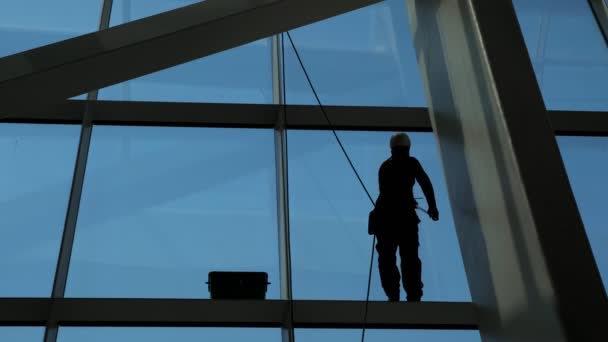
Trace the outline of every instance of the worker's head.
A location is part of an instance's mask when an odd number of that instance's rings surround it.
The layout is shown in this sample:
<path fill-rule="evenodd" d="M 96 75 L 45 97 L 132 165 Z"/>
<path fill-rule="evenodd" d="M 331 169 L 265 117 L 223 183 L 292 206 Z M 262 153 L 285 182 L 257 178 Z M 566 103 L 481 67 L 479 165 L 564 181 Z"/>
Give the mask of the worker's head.
<path fill-rule="evenodd" d="M 392 135 L 390 142 L 391 153 L 394 158 L 405 157 L 409 157 L 409 154 L 411 145 L 411 141 L 409 137 L 406 133 L 400 132 Z"/>

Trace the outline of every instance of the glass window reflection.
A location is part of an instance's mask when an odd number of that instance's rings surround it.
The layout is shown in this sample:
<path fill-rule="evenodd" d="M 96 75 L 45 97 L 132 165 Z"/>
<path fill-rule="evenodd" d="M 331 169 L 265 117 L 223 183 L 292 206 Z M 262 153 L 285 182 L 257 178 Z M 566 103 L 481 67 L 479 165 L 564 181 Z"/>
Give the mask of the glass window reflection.
<path fill-rule="evenodd" d="M 101 12 L 102 0 L 89 0 L 85 1 L 77 0 L 21 0 L 17 1 L 0 1 L 0 52 L 0 57 L 7 56 L 95 31 L 98 29 Z"/>
<path fill-rule="evenodd" d="M 112 13 L 110 21 L 110 26 L 114 26 L 140 19 L 172 10 L 199 2 L 202 0 L 113 0 L 112 9 Z"/>
<path fill-rule="evenodd" d="M 274 135 L 272 130 L 200 128 L 95 126 L 93 134 L 68 281 L 67 297 L 195 298 L 210 298 L 206 283 L 209 271 L 259 271 L 269 273 L 270 284 L 266 298 L 277 298 L 279 292 Z"/>
<path fill-rule="evenodd" d="M 51 293 L 70 193 L 80 132 L 80 127 L 76 125 L 58 125 L 0 124 L 0 275 L 0 297 L 49 297 Z"/>
<path fill-rule="evenodd" d="M 605 225 L 608 218 L 606 213 L 604 196 L 608 191 L 608 183 L 605 178 L 608 173 L 608 137 L 557 137 L 563 159 L 585 228 L 599 269 L 605 286 L 608 282 L 608 230 Z"/>
<path fill-rule="evenodd" d="M 273 103 L 272 93 L 271 48 L 270 38 L 257 41 L 157 72 L 102 89 L 99 94 L 99 100 L 134 101 L 187 102 L 220 103 Z M 111 26 L 117 25 L 196 3 L 201 0 L 114 0 L 111 18 Z"/>
<path fill-rule="evenodd" d="M 0 327 L 0 341 L 19 342 L 42 342 L 44 335 L 45 331 L 44 327 L 5 327 Z"/>
<path fill-rule="evenodd" d="M 323 103 L 329 105 L 374 106 L 403 106 L 426 107 L 423 87 L 414 50 L 405 0 L 388 0 L 384 2 L 290 31 L 293 39 Z M 285 47 L 287 102 L 293 104 L 316 104 L 315 100 L 287 37 L 285 37 Z"/>
<path fill-rule="evenodd" d="M 548 109 L 557 110 L 577 110 L 604 111 L 608 109 L 608 98 L 605 91 L 608 86 L 608 47 L 587 0 L 513 0 L 514 4 L 538 82 Z"/>

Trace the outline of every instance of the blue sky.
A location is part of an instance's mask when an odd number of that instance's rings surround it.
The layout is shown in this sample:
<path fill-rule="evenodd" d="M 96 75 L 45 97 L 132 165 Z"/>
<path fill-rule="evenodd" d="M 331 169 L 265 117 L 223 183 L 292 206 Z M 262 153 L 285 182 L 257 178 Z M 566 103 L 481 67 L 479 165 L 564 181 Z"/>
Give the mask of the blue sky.
<path fill-rule="evenodd" d="M 212 270 L 260 270 L 270 273 L 269 298 L 278 298 L 278 259 L 273 131 L 258 129 L 160 128 L 149 127 L 95 127 L 67 290 L 70 297 L 207 298 L 206 273 Z M 371 241 L 365 226 L 369 204 L 329 132 L 291 131 L 288 136 L 294 296 L 300 299 L 364 299 Z M 0 288 L 1 297 L 44 297 L 50 294 L 80 130 L 77 126 L 0 124 L 0 216 L 4 221 L 0 234 L 0 269 L 4 275 Z M 403 0 L 389 1 L 291 32 L 325 105 L 426 106 Z M 515 0 L 515 6 L 529 52 L 547 107 L 556 110 L 608 110 L 608 50 L 586 0 Z M 123 100 L 272 103 L 270 40 L 263 40 L 101 90 L 100 99 Z M 420 254 L 423 260 L 426 300 L 467 301 L 470 295 L 455 234 L 436 145 L 430 133 L 412 133 L 413 149 L 434 182 L 441 218 L 436 224 L 422 215 Z M 0 3 L 0 57 L 96 30 L 101 7 L 100 0 L 20 0 Z M 558 137 L 570 181 L 605 283 L 608 275 L 608 235 L 602 195 L 608 192 L 608 137 Z M 372 193 L 377 194 L 376 174 L 378 165 L 387 157 L 388 132 L 338 132 Z M 195 2 L 191 0 L 115 0 L 110 24 L 115 25 Z M 315 104 L 291 47 L 286 47 L 287 102 L 297 104 Z M 60 341 L 92 340 L 94 335 L 120 341 L 150 335 L 150 329 L 70 329 L 62 330 Z M 168 336 L 211 339 L 249 333 L 260 334 L 260 340 L 278 339 L 277 330 L 201 329 L 167 330 Z M 425 340 L 478 341 L 468 332 L 375 331 L 368 340 L 404 339 L 410 333 L 429 334 Z M 298 332 L 300 340 L 352 340 L 357 331 L 312 330 Z M 0 340 L 39 341 L 37 328 L 0 328 Z M 385 300 L 374 272 L 371 297 L 375 300 Z"/>

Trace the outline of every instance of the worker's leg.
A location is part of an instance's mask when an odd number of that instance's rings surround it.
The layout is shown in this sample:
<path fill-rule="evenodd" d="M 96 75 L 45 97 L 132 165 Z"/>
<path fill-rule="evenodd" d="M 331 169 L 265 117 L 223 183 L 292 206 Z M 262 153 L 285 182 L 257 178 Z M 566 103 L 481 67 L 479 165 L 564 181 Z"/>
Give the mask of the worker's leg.
<path fill-rule="evenodd" d="M 399 284 L 400 276 L 397 266 L 396 254 L 398 245 L 395 237 L 384 235 L 378 235 L 377 240 L 376 249 L 378 253 L 378 264 L 381 282 L 383 288 L 390 301 L 399 301 L 400 288 Z"/>
<path fill-rule="evenodd" d="M 421 261 L 418 255 L 418 250 L 419 244 L 417 231 L 405 234 L 399 238 L 399 250 L 401 261 L 401 270 L 403 281 L 403 285 L 406 292 L 408 301 L 420 301 L 423 294 L 423 284 L 421 280 Z"/>

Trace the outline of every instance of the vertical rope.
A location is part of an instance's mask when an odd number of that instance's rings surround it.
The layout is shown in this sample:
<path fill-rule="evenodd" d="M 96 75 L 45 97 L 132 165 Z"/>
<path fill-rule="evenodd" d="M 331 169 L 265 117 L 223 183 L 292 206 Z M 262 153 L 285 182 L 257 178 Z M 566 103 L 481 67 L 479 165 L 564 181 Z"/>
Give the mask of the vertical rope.
<path fill-rule="evenodd" d="M 287 122 L 287 107 L 286 84 L 285 59 L 284 34 L 281 32 L 281 65 L 280 65 L 282 77 L 281 87 L 283 107 L 283 111 L 284 127 L 285 133 L 283 137 L 284 141 L 285 151 L 288 151 Z M 290 317 L 290 327 L 291 331 L 290 334 L 292 338 L 292 342 L 295 342 L 294 311 L 294 307 L 292 273 L 293 271 L 291 267 L 291 253 L 288 253 L 287 258 L 289 272 L 288 277 L 291 288 L 290 290 L 290 300 L 289 305 L 290 309 L 289 313 Z M 289 178 L 287 174 L 287 177 L 284 177 L 285 185 L 287 189 L 286 193 L 289 194 Z M 283 155 L 285 166 L 285 170 L 288 170 L 288 159 L 286 155 Z M 288 243 L 291 243 L 290 238 Z"/>
<path fill-rule="evenodd" d="M 321 101 L 304 64 L 297 48 L 289 32 L 286 32 L 291 45 L 293 48 L 299 63 L 304 73 L 308 83 L 325 118 L 336 140 L 355 175 L 371 203 L 375 208 L 375 203 L 370 193 L 364 183 L 335 130 L 333 125 Z M 370 292 L 371 288 L 371 281 L 373 270 L 373 263 L 375 250 L 374 248 L 376 240 L 375 234 L 372 241 L 370 264 L 368 278 L 365 304 L 364 309 L 364 317 L 361 338 L 361 342 L 365 341 L 366 328 L 367 324 Z M 285 97 L 284 100 L 285 111 L 287 107 Z M 285 90 L 285 79 L 283 82 L 283 87 Z M 283 46 L 283 60 L 284 58 L 284 43 Z M 283 34 L 282 35 L 282 41 L 284 41 Z"/>

